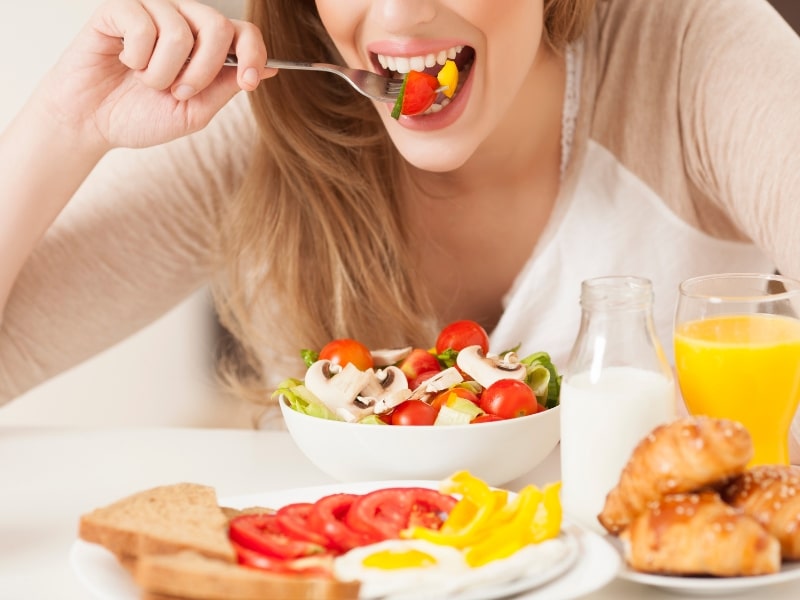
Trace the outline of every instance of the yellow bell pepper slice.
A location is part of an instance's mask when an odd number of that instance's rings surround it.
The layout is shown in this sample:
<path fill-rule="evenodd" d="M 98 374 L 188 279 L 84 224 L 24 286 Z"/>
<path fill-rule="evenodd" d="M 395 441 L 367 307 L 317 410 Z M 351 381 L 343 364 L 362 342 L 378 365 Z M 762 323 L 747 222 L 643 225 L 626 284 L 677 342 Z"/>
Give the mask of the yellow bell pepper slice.
<path fill-rule="evenodd" d="M 482 565 L 497 559 L 504 558 L 513 554 L 524 546 L 529 544 L 531 524 L 543 500 L 543 493 L 534 486 L 530 485 L 523 488 L 517 497 L 519 501 L 513 517 L 503 525 L 491 528 L 483 539 L 465 550 L 465 558 L 468 564 L 473 567 Z"/>
<path fill-rule="evenodd" d="M 531 543 L 538 543 L 548 539 L 554 538 L 559 535 L 561 528 L 563 513 L 560 497 L 561 482 L 555 482 L 545 486 L 543 494 L 543 500 L 534 516 L 531 531 L 532 535 L 531 539 Z"/>
<path fill-rule="evenodd" d="M 453 96 L 456 90 L 459 78 L 458 68 L 453 60 L 447 60 L 437 75 L 437 78 L 441 86 L 446 88 L 441 92 L 450 99 Z"/>

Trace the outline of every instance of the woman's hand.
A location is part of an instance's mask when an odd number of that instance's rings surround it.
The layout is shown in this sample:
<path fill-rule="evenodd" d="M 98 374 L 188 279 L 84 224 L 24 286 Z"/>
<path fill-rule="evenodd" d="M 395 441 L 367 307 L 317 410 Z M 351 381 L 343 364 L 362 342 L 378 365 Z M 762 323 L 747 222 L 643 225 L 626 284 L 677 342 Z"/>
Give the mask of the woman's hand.
<path fill-rule="evenodd" d="M 266 48 L 260 31 L 253 24 L 227 18 L 211 7 L 192 0 L 110 0 L 99 8 L 37 90 L 35 98 L 59 130 L 73 133 L 78 144 L 89 144 L 102 151 L 120 146 L 143 147 L 163 143 L 203 128 L 218 110 L 240 90 L 253 90 L 263 78 L 270 76 L 276 71 L 265 68 Z M 231 51 L 238 57 L 239 67 L 222 66 Z"/>

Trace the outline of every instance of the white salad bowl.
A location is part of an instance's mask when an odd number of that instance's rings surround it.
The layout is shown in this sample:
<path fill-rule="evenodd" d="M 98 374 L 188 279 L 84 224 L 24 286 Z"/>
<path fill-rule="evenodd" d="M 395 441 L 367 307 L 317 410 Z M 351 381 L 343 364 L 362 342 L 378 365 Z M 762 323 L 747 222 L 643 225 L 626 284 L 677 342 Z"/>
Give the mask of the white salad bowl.
<path fill-rule="evenodd" d="M 466 470 L 494 486 L 499 486 L 526 474 L 542 462 L 558 444 L 560 431 L 560 406 L 525 417 L 476 424 L 440 426 L 401 426 L 352 423 L 321 418 L 294 411 L 282 396 L 279 403 L 288 431 L 299 448 L 311 462 L 328 475 L 340 481 L 355 481 L 409 479 L 443 479 L 460 470 Z"/>

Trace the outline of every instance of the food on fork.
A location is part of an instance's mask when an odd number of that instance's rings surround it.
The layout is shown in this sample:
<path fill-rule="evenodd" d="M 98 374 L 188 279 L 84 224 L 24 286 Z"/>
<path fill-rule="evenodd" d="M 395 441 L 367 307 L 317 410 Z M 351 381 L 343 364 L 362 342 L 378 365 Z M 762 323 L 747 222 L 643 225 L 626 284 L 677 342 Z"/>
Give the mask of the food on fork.
<path fill-rule="evenodd" d="M 610 491 L 598 520 L 611 534 L 618 535 L 651 503 L 666 495 L 694 491 L 743 472 L 753 453 L 752 441 L 748 432 L 740 423 L 730 420 L 699 416 L 681 418 L 656 428 L 637 445 L 622 472 L 617 486 Z"/>
<path fill-rule="evenodd" d="M 722 487 L 722 496 L 725 501 L 738 508 L 754 518 L 780 542 L 782 555 L 785 560 L 800 560 L 800 466 L 764 465 L 754 467 L 735 478 Z"/>
<path fill-rule="evenodd" d="M 781 560 L 780 544 L 756 520 L 727 504 L 714 491 L 701 493 L 668 495 L 649 505 L 620 535 L 624 545 L 625 559 L 630 566 L 639 571 L 661 574 L 731 576 L 749 576 L 775 573 L 780 570 Z"/>
<path fill-rule="evenodd" d="M 402 115 L 419 115 L 424 113 L 434 104 L 440 92 L 448 99 L 452 98 L 456 91 L 459 79 L 459 73 L 458 68 L 453 60 L 447 60 L 444 65 L 435 76 L 429 73 L 413 70 L 408 72 L 404 77 L 400 92 L 390 116 L 397 119 Z"/>

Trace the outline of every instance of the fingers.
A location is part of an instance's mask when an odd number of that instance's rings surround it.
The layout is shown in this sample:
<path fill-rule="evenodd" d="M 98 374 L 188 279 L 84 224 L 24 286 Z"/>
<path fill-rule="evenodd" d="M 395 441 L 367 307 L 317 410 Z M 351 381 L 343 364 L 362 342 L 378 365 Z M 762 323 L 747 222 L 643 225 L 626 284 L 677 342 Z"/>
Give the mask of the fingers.
<path fill-rule="evenodd" d="M 251 23 L 240 21 L 234 21 L 236 33 L 232 49 L 238 58 L 237 80 L 241 89 L 251 91 L 255 89 L 262 79 L 272 76 L 276 73 L 276 69 L 267 69 L 265 65 L 267 60 L 267 52 L 261 31 Z"/>
<path fill-rule="evenodd" d="M 106 11 L 104 33 L 109 36 L 120 36 L 123 40 L 123 49 L 119 56 L 120 61 L 129 68 L 136 71 L 140 81 L 149 87 L 161 90 L 169 89 L 176 99 L 187 100 L 210 86 L 224 83 L 230 85 L 230 74 L 220 78 L 221 70 L 235 71 L 238 88 L 249 91 L 255 89 L 262 79 L 274 74 L 274 70 L 265 68 L 267 52 L 261 32 L 254 24 L 243 21 L 231 20 L 209 6 L 192 0 L 111 0 Z M 237 55 L 239 66 L 235 68 L 222 66 L 230 51 Z"/>

